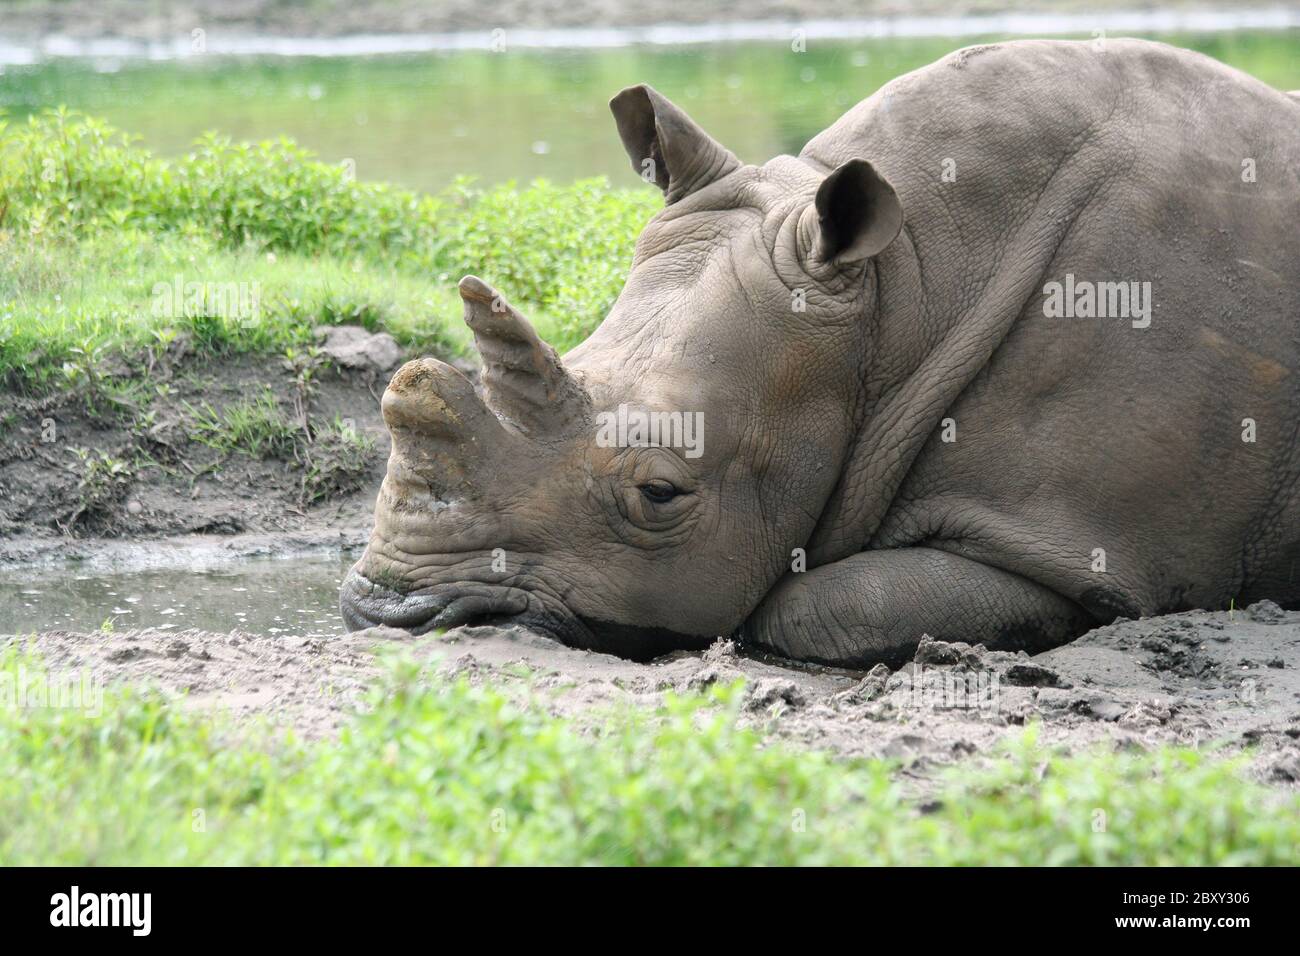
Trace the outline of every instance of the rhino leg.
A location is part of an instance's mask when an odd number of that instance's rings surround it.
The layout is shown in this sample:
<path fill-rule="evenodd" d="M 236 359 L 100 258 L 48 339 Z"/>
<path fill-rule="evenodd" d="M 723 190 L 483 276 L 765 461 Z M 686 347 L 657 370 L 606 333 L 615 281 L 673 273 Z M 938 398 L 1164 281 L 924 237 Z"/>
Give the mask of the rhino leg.
<path fill-rule="evenodd" d="M 899 664 L 911 659 L 923 634 L 943 640 L 980 644 L 993 649 L 1039 651 L 1065 643 L 1096 624 L 1077 604 L 1026 578 L 937 549 L 916 547 L 862 552 L 802 573 L 788 573 L 760 604 L 742 629 L 745 642 L 793 659 L 850 667 L 865 667 L 876 663 Z"/>

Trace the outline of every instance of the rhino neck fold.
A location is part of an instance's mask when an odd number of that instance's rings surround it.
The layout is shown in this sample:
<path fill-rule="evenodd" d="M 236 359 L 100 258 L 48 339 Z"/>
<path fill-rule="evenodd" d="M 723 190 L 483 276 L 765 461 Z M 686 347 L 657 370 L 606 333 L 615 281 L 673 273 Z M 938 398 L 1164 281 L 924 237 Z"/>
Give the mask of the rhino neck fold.
<path fill-rule="evenodd" d="M 1046 185 L 1029 214 L 1004 241 L 975 252 L 962 247 L 959 236 L 940 237 L 925 248 L 916 247 L 906 226 L 893 246 L 876 263 L 878 298 L 873 332 L 879 332 L 879 348 L 873 343 L 864 386 L 868 411 L 846 456 L 846 466 L 820 517 L 806 549 L 810 567 L 831 562 L 868 549 L 915 460 L 958 397 L 986 365 L 1043 284 L 1043 278 L 1069 230 L 1095 190 L 1093 176 L 1056 175 Z M 943 300 L 926 294 L 929 274 L 969 261 L 972 254 L 990 257 L 989 278 L 969 308 L 950 315 L 930 315 L 924 304 Z M 882 358 L 901 373 L 882 375 Z"/>

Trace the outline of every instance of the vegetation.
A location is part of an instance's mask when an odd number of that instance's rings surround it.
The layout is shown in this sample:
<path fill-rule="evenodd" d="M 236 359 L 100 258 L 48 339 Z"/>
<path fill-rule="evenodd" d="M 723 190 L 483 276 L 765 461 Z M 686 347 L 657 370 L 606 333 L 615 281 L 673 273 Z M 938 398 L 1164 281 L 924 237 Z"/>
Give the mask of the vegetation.
<path fill-rule="evenodd" d="M 706 697 L 669 698 L 658 713 L 621 711 L 587 732 L 495 690 L 434 677 L 409 660 L 396 659 L 363 713 L 330 741 L 312 743 L 195 714 L 138 691 L 109 692 L 101 710 L 0 707 L 0 864 L 589 863 L 616 864 L 1018 864 L 1294 864 L 1300 832 L 1300 798 L 1243 782 L 1233 764 L 1188 750 L 1058 756 L 1039 748 L 1031 732 L 994 769 L 953 775 L 940 798 L 920 807 L 901 792 L 887 762 L 848 762 L 761 745 L 758 733 L 738 727 L 739 687 L 716 690 Z M 39 663 L 10 649 L 0 666 L 9 687 L 39 671 Z"/>
<path fill-rule="evenodd" d="M 462 179 L 436 197 L 352 179 L 345 167 L 326 165 L 287 140 L 238 145 L 212 134 L 199 139 L 192 152 L 174 162 L 157 159 L 127 136 L 93 118 L 60 109 L 0 128 L 0 374 L 25 380 L 84 379 L 110 354 L 137 356 L 183 333 L 208 350 L 273 351 L 307 344 L 315 325 L 346 322 L 391 332 L 400 342 L 447 354 L 461 350 L 467 341 L 453 284 L 465 273 L 480 274 L 519 304 L 558 347 L 565 348 L 583 339 L 613 302 L 630 260 L 635 235 L 659 202 L 651 190 L 613 191 L 601 180 L 478 189 Z"/>
<path fill-rule="evenodd" d="M 354 425 L 337 417 L 333 421 L 315 430 L 311 442 L 301 447 L 302 483 L 299 502 L 306 506 L 359 491 L 363 485 L 369 460 L 374 450 L 374 442 L 368 437 L 358 432 Z"/>
<path fill-rule="evenodd" d="M 274 394 L 267 388 L 256 399 L 247 399 L 227 405 L 219 413 L 206 403 L 198 408 L 190 407 L 191 435 L 195 440 L 221 451 L 241 451 L 250 456 L 259 457 L 281 456 L 293 451 L 297 430 L 284 415 Z"/>
<path fill-rule="evenodd" d="M 67 518 L 66 525 L 73 526 L 80 522 L 93 521 L 111 511 L 111 507 L 126 493 L 135 475 L 135 470 L 131 463 L 112 456 L 102 451 L 93 451 L 82 448 L 71 448 L 78 464 L 79 481 L 74 493 L 75 506 Z"/>

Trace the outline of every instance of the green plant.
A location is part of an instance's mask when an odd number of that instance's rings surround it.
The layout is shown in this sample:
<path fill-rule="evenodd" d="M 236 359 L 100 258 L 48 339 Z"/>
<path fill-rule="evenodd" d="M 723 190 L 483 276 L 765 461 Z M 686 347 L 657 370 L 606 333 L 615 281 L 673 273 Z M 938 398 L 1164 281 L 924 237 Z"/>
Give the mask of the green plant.
<path fill-rule="evenodd" d="M 61 369 L 64 381 L 71 390 L 81 395 L 88 413 L 94 416 L 102 408 L 106 395 L 100 368 L 108 347 L 107 343 L 97 343 L 89 336 L 79 344 L 70 346 L 67 351 L 67 358 Z"/>
<path fill-rule="evenodd" d="M 111 516 L 112 507 L 125 493 L 135 478 L 135 470 L 129 462 L 112 456 L 102 451 L 93 451 L 83 448 L 72 448 L 71 452 L 77 458 L 80 477 L 74 493 L 73 505 L 64 522 L 65 527 L 70 529 L 80 524 Z"/>
<path fill-rule="evenodd" d="M 468 343 L 453 285 L 465 273 L 481 274 L 519 305 L 560 350 L 584 338 L 606 312 L 622 285 L 637 233 L 659 204 L 653 190 L 613 190 L 602 180 L 479 188 L 463 178 L 435 197 L 350 179 L 340 167 L 323 163 L 286 140 L 240 145 L 213 134 L 202 138 L 189 155 L 166 162 L 101 121 L 61 108 L 0 128 L 0 177 L 6 202 L 0 240 L 0 287 L 13 291 L 0 306 L 0 373 L 40 383 L 68 362 L 70 383 L 83 384 L 111 354 L 140 352 L 142 375 L 184 334 L 198 355 L 219 351 L 275 352 L 309 345 L 314 325 L 348 322 L 390 332 L 403 344 L 441 354 L 460 352 Z M 260 286 L 257 315 L 234 314 L 226 302 L 205 302 L 204 308 L 159 310 L 155 291 L 171 287 L 179 275 L 188 283 L 214 275 Z"/>
<path fill-rule="evenodd" d="M 293 453 L 297 436 L 297 428 L 285 416 L 274 393 L 267 387 L 255 398 L 242 400 L 228 404 L 218 412 L 205 402 L 199 407 L 184 403 L 190 419 L 190 438 L 218 450 L 228 452 L 237 451 L 256 457 L 284 457 Z"/>

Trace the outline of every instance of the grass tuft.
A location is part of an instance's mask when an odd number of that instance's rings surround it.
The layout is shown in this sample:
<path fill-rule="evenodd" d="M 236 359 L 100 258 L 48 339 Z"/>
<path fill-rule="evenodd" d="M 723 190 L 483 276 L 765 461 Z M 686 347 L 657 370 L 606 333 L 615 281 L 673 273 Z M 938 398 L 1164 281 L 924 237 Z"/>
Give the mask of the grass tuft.
<path fill-rule="evenodd" d="M 293 453 L 297 436 L 297 429 L 287 418 L 273 392 L 268 388 L 255 398 L 241 400 L 227 405 L 218 412 L 205 402 L 198 407 L 184 403 L 190 418 L 190 438 L 222 452 L 238 451 L 257 458 L 280 457 Z"/>

